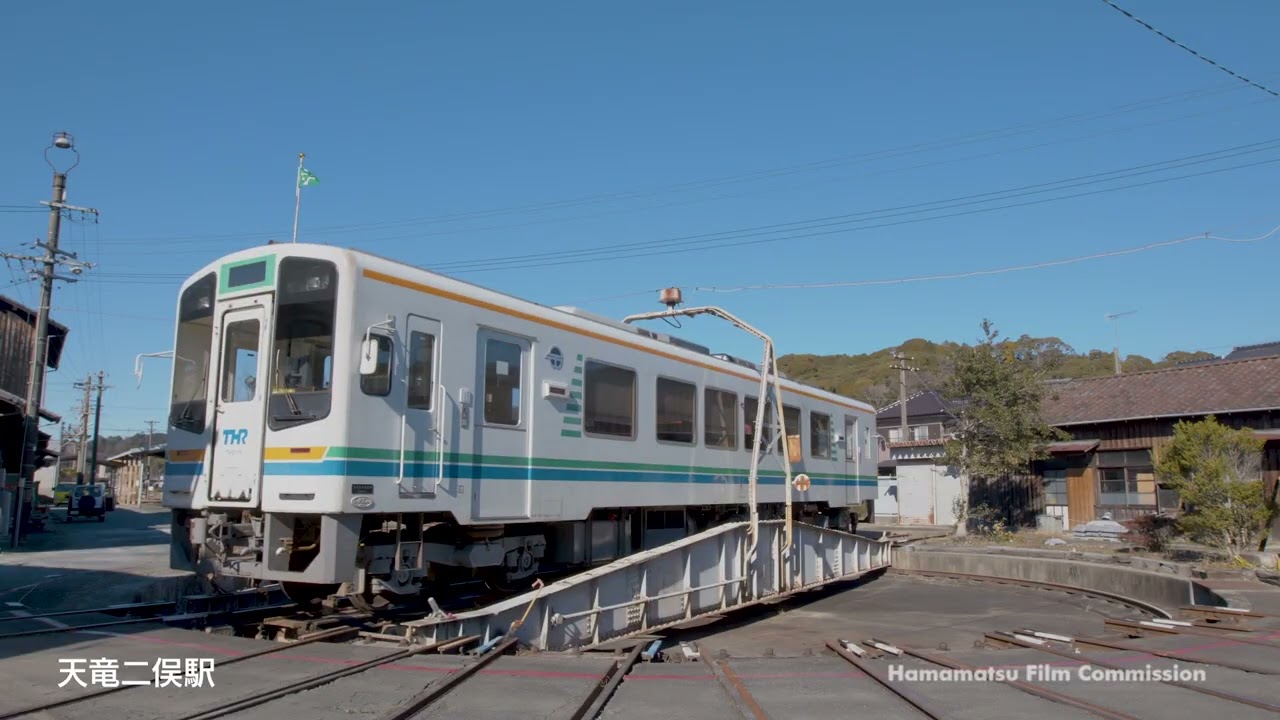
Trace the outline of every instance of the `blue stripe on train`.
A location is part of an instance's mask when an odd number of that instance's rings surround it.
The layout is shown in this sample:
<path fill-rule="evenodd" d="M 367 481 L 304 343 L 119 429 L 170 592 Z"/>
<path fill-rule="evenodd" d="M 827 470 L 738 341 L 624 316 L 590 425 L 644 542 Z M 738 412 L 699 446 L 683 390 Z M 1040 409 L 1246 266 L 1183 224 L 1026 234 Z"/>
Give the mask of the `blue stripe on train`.
<path fill-rule="evenodd" d="M 445 478 L 501 480 L 522 480 L 592 482 L 646 482 L 712 484 L 746 484 L 747 474 L 729 475 L 610 469 L 536 468 L 450 463 L 445 467 Z M 400 477 L 400 467 L 398 462 L 335 459 L 318 462 L 269 462 L 264 465 L 264 475 L 292 476 Z M 825 478 L 811 478 L 811 484 L 817 486 L 876 486 L 876 479 L 852 478 L 843 479 Z M 436 477 L 438 466 L 433 463 L 406 463 L 406 477 Z M 761 485 L 783 485 L 783 478 L 779 476 L 760 476 Z"/>

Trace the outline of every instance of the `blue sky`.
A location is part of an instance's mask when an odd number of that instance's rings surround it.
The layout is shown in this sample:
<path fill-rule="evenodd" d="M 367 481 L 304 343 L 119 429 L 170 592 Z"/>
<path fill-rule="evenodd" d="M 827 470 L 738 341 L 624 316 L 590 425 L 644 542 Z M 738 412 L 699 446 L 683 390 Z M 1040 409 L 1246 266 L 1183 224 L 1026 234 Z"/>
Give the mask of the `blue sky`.
<path fill-rule="evenodd" d="M 49 170 L 40 154 L 53 131 L 72 131 L 84 160 L 69 176 L 69 202 L 101 208 L 100 225 L 64 224 L 63 244 L 98 264 L 81 283 L 58 290 L 54 316 L 73 328 L 63 367 L 50 376 L 49 406 L 69 414 L 77 377 L 102 368 L 110 375 L 102 425 L 110 435 L 165 418 L 169 365 L 152 363 L 140 390 L 131 374 L 135 354 L 169 349 L 177 280 L 224 253 L 289 235 L 297 152 L 322 182 L 304 193 L 300 239 L 363 248 L 411 263 L 463 269 L 462 262 L 657 241 L 915 205 L 1145 166 L 1280 138 L 1280 100 L 1234 80 L 1146 31 L 1096 0 L 933 2 L 388 3 L 367 8 L 336 2 L 175 5 L 171 3 L 59 3 L 56 24 L 40 3 L 5 4 L 0 63 L 18 71 L 0 74 L 0 206 L 33 205 L 49 195 Z M 457 276 L 540 302 L 577 304 L 614 317 L 657 307 L 654 288 L 871 280 L 995 268 L 1103 252 L 1207 232 L 1240 237 L 1260 235 L 1280 223 L 1274 195 L 1280 150 L 1264 144 L 1172 169 L 936 213 L 946 214 L 1097 190 L 1093 195 L 931 220 L 919 213 L 829 227 L 819 236 L 729 234 L 692 252 L 632 251 L 599 263 L 535 260 Z M 730 293 L 686 292 L 689 303 L 719 303 L 774 334 L 781 352 L 860 353 L 914 338 L 971 340 L 985 316 L 1009 334 L 1058 335 L 1078 349 L 1111 346 L 1107 312 L 1139 310 L 1122 320 L 1122 351 L 1158 357 L 1174 349 L 1228 350 L 1230 346 L 1280 338 L 1270 319 L 1279 237 L 1255 244 L 1192 243 L 1128 256 L 1020 273 L 905 285 Z M 1273 51 L 1280 6 L 1262 1 L 1125 0 L 1125 7 L 1204 54 L 1258 81 L 1280 88 L 1280 66 Z M 45 233 L 46 216 L 38 212 L 0 212 L 0 245 L 8 251 Z M 683 334 L 716 348 L 756 357 L 757 347 L 730 329 L 697 320 Z M 25 283 L 0 291 L 33 303 L 36 287 Z M 1126 189 L 1118 186 L 1222 169 L 1211 174 Z M 0 268 L 0 286 L 22 278 Z M 733 247 L 732 241 L 792 237 Z"/>

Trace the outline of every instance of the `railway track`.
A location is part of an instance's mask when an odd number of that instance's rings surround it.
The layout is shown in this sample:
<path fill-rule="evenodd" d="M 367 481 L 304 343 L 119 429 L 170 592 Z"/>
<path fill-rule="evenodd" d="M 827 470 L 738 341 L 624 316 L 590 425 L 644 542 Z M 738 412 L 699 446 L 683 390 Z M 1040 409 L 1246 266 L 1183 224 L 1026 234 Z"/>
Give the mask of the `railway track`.
<path fill-rule="evenodd" d="M 14 720 L 27 717 L 38 717 L 42 713 L 131 690 L 140 686 L 121 686 L 112 688 L 105 688 L 20 709 L 0 713 L 0 720 Z M 279 653 L 291 649 L 316 643 L 335 641 L 356 634 L 357 628 L 339 628 L 333 630 L 315 634 L 292 643 L 274 645 L 233 657 L 219 662 L 219 666 L 233 665 L 254 659 Z"/>
<path fill-rule="evenodd" d="M 1067 594 L 1102 599 L 1126 606 L 1157 618 L 1173 619 L 1173 615 L 1168 610 L 1141 600 L 1109 592 L 1053 583 L 980 575 L 939 571 L 913 570 L 891 568 L 890 573 L 909 576 L 1014 586 L 1026 588 L 1061 592 Z"/>
<path fill-rule="evenodd" d="M 229 610 L 219 609 L 168 615 L 158 613 L 132 617 L 124 617 L 106 621 L 77 624 L 58 623 L 50 626 L 0 634 L 0 641 L 35 636 L 109 629 L 124 626 L 148 623 L 161 623 L 172 626 L 189 627 L 212 621 L 221 621 L 231 624 L 253 622 L 295 606 L 290 603 L 253 608 Z M 21 620 L 36 621 L 101 612 L 101 608 L 90 610 L 7 617 L 3 620 Z M 113 606 L 118 611 L 126 606 Z"/>
<path fill-rule="evenodd" d="M 1024 628 L 984 633 L 973 650 L 919 649 L 876 637 L 855 641 L 832 639 L 800 657 L 714 655 L 673 631 L 662 638 L 632 638 L 611 651 L 523 653 L 514 637 L 488 640 L 473 635 L 438 644 L 411 645 L 394 636 L 379 637 L 359 622 L 217 661 L 218 669 L 247 662 L 214 696 L 176 706 L 166 720 L 202 720 L 275 716 L 311 707 L 346 713 L 356 708 L 381 720 L 415 720 L 431 717 L 552 717 L 584 720 L 634 712 L 637 707 L 665 715 L 674 706 L 687 717 L 741 717 L 750 720 L 828 715 L 804 704 L 824 700 L 839 711 L 855 707 L 870 717 L 916 717 L 944 720 L 960 717 L 957 708 L 990 703 L 995 715 L 1010 717 L 1050 716 L 1133 720 L 1213 713 L 1236 718 L 1280 716 L 1280 695 L 1265 682 L 1280 673 L 1280 628 L 1264 627 L 1271 615 L 1195 606 L 1177 609 L 1184 620 L 1103 620 L 1110 635 L 1099 638 L 1076 638 Z M 996 668 L 1054 666 L 1073 670 L 1081 666 L 1120 671 L 1146 659 L 1236 674 L 1225 682 L 1155 681 L 1146 701 L 1124 695 L 1123 688 L 1061 682 L 1023 675 L 970 683 L 902 680 L 901 668 L 978 673 Z M 132 689 L 127 687 L 101 689 L 14 711 L 0 711 L 0 720 L 60 716 L 50 711 Z M 73 617 L 110 609 L 127 621 L 155 621 L 169 607 L 156 603 L 19 617 Z M 388 645 L 364 645 L 358 653 L 305 651 L 306 646 L 361 638 L 389 641 Z M 1146 614 L 1143 603 L 1129 604 L 1121 596 L 1072 589 L 1078 593 L 1119 601 Z M 378 699 L 373 707 L 348 699 L 354 693 Z M 1239 680 L 1249 676 L 1263 679 L 1256 692 Z M 999 581 L 1007 585 L 1061 587 L 1047 584 Z"/>

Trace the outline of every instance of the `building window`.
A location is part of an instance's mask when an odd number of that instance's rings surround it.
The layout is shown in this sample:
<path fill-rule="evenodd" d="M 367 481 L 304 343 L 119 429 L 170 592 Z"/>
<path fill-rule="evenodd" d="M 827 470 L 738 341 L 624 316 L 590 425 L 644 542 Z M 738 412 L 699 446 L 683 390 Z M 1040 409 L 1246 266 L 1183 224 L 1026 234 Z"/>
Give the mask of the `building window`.
<path fill-rule="evenodd" d="M 831 457 L 831 424 L 830 415 L 810 411 L 810 452 L 812 457 L 827 459 Z"/>
<path fill-rule="evenodd" d="M 1065 470 L 1045 470 L 1043 474 L 1045 505 L 1068 505 L 1067 476 Z"/>
<path fill-rule="evenodd" d="M 659 441 L 686 444 L 695 444 L 696 390 L 696 385 L 667 378 L 659 377 L 656 382 L 656 436 Z"/>
<path fill-rule="evenodd" d="M 1156 506 L 1156 483 L 1149 450 L 1098 452 L 1099 505 Z"/>
<path fill-rule="evenodd" d="M 368 395 L 377 396 L 385 396 L 390 393 L 391 383 L 392 353 L 392 341 L 390 337 L 384 335 L 374 334 L 370 338 L 376 342 L 376 366 L 374 372 L 369 375 L 362 375 L 360 381 L 361 391 Z"/>
<path fill-rule="evenodd" d="M 710 448 L 736 450 L 737 430 L 737 394 L 729 392 L 708 388 L 704 392 L 704 444 Z"/>
<path fill-rule="evenodd" d="M 891 442 L 897 442 L 902 440 L 902 433 L 900 427 L 888 428 L 888 440 Z"/>
<path fill-rule="evenodd" d="M 914 426 L 910 428 L 912 435 L 912 439 L 917 440 L 925 440 L 929 439 L 929 426 L 925 425 L 920 426 Z"/>
<path fill-rule="evenodd" d="M 516 426 L 520 425 L 520 401 L 522 348 L 516 343 L 495 339 L 488 339 L 486 343 L 485 362 L 485 380 L 484 419 L 487 423 L 499 425 Z"/>
<path fill-rule="evenodd" d="M 434 356 L 435 336 L 418 331 L 412 331 L 409 337 L 408 359 L 409 365 L 408 392 L 407 408 L 416 409 L 431 410 L 433 405 Z"/>
<path fill-rule="evenodd" d="M 584 431 L 591 435 L 625 438 L 634 438 L 636 410 L 636 375 L 635 371 L 587 359 L 584 365 Z"/>

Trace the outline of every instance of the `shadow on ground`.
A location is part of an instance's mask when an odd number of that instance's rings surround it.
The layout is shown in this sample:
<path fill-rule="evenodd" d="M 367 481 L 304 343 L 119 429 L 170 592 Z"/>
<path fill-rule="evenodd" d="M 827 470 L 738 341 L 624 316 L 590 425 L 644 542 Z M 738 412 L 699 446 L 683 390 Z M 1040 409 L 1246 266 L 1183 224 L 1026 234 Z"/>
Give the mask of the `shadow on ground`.
<path fill-rule="evenodd" d="M 99 521 L 95 518 L 68 517 L 65 506 L 51 509 L 45 531 L 29 534 L 16 549 L 11 548 L 8 539 L 0 543 L 0 560 L 11 554 L 148 545 L 168 545 L 169 534 L 159 529 L 169 524 L 169 512 L 163 508 L 138 508 L 118 507 L 107 513 L 105 521 Z"/>

